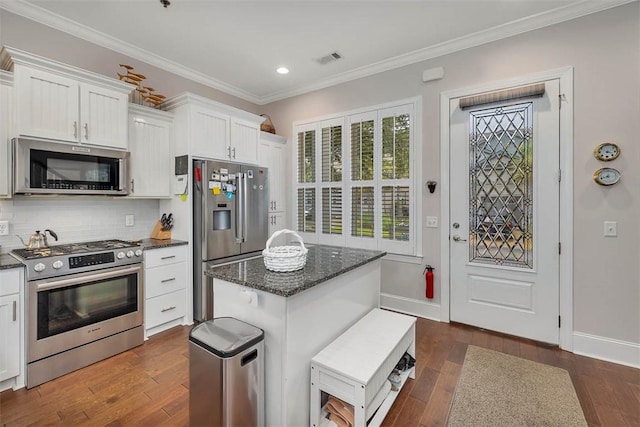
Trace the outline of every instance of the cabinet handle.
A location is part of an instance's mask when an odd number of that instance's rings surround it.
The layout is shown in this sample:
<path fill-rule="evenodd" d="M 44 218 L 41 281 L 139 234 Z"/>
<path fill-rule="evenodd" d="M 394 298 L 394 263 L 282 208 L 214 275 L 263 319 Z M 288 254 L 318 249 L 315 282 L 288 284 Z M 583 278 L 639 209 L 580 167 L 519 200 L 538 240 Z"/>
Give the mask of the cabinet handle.
<path fill-rule="evenodd" d="M 88 123 L 86 123 L 84 124 L 85 134 L 85 139 L 87 140 L 89 139 L 88 132 Z"/>
<path fill-rule="evenodd" d="M 16 321 L 17 319 L 17 302 L 15 301 L 13 301 L 13 321 Z"/>
<path fill-rule="evenodd" d="M 174 281 L 177 279 L 174 277 L 170 278 L 162 280 L 161 279 L 161 283 L 165 283 L 167 282 Z"/>
<path fill-rule="evenodd" d="M 131 193 L 134 193 L 135 192 L 134 187 L 135 189 L 134 183 L 134 179 L 131 179 Z"/>
<path fill-rule="evenodd" d="M 236 149 L 235 147 L 232 149 L 233 153 L 233 159 L 237 158 L 236 157 Z"/>
<path fill-rule="evenodd" d="M 177 256 L 173 255 L 171 256 L 169 256 L 161 257 L 161 260 L 165 260 L 174 258 Z"/>
<path fill-rule="evenodd" d="M 78 132 L 77 121 L 74 121 L 73 125 L 74 129 L 74 138 L 77 138 L 78 136 Z"/>
<path fill-rule="evenodd" d="M 231 158 L 231 147 L 229 146 L 227 147 L 228 151 L 228 157 Z"/>
<path fill-rule="evenodd" d="M 274 209 L 275 210 L 277 210 L 277 201 L 273 201 Z"/>
<path fill-rule="evenodd" d="M 170 307 L 163 309 L 161 309 L 161 312 L 166 312 L 172 310 L 176 308 L 175 306 L 170 306 Z"/>

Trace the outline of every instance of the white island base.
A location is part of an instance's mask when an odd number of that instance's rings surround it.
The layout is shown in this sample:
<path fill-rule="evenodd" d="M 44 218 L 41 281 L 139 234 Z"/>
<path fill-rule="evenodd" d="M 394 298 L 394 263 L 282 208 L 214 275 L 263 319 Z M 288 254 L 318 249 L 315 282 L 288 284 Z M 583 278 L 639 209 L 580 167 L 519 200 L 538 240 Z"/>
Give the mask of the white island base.
<path fill-rule="evenodd" d="M 233 317 L 263 329 L 265 334 L 265 391 L 266 425 L 270 427 L 300 427 L 309 425 L 310 415 L 309 399 L 310 393 L 310 362 L 315 355 L 360 319 L 379 305 L 381 261 L 378 259 L 292 296 L 286 297 L 213 278 L 215 317 Z"/>

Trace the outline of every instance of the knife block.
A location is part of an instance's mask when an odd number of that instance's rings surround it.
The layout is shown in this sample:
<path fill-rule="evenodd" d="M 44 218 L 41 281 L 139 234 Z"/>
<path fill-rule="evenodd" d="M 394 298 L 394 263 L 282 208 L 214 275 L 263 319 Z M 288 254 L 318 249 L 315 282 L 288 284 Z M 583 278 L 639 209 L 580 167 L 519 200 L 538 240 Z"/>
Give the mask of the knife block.
<path fill-rule="evenodd" d="M 156 223 L 153 229 L 150 237 L 153 239 L 166 240 L 171 239 L 171 231 L 169 230 L 162 230 L 162 224 L 160 221 L 156 221 Z"/>

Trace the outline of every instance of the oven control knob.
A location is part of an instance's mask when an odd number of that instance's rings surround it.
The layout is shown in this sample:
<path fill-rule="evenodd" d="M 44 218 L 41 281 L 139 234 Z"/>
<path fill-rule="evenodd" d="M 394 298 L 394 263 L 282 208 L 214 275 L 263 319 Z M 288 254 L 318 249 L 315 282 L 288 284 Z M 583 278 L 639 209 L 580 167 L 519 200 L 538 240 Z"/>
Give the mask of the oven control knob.
<path fill-rule="evenodd" d="M 124 257 L 126 256 L 124 252 L 120 252 L 117 254 L 117 258 L 120 259 L 126 258 Z"/>
<path fill-rule="evenodd" d="M 41 263 L 38 263 L 34 265 L 33 269 L 37 272 L 42 272 L 46 268 L 45 264 Z"/>
<path fill-rule="evenodd" d="M 141 249 L 137 249 L 135 252 L 135 255 L 138 257 L 142 256 L 142 251 Z"/>
<path fill-rule="evenodd" d="M 58 269 L 62 268 L 64 264 L 63 263 L 61 260 L 56 260 L 52 265 L 54 269 Z"/>
<path fill-rule="evenodd" d="M 130 258 L 134 256 L 134 252 L 130 250 L 126 253 L 126 255 L 129 259 Z"/>

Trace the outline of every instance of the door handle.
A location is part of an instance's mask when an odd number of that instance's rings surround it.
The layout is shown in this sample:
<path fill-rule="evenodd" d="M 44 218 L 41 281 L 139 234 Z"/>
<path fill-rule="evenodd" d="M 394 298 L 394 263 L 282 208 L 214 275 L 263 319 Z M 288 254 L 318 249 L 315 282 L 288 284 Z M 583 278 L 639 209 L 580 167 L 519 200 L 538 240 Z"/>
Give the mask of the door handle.
<path fill-rule="evenodd" d="M 88 140 L 89 140 L 88 131 L 88 123 L 85 123 L 84 127 L 85 131 L 85 139 Z"/>
<path fill-rule="evenodd" d="M 17 319 L 17 302 L 15 301 L 13 301 L 13 321 L 16 321 Z"/>
<path fill-rule="evenodd" d="M 454 235 L 453 237 L 452 235 L 452 239 L 457 242 L 466 242 L 467 240 L 468 239 L 463 239 L 459 236 L 458 235 Z"/>
<path fill-rule="evenodd" d="M 227 148 L 228 152 L 228 156 L 231 160 L 231 147 L 229 146 Z"/>
<path fill-rule="evenodd" d="M 232 149 L 233 153 L 233 159 L 237 158 L 236 157 L 236 149 L 235 147 Z"/>
<path fill-rule="evenodd" d="M 74 138 L 77 138 L 78 136 L 78 130 L 77 121 L 74 121 L 73 125 L 74 129 Z"/>

